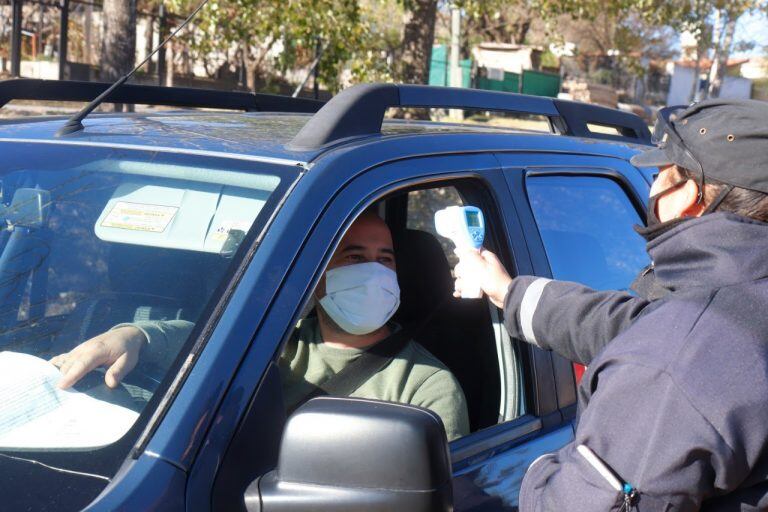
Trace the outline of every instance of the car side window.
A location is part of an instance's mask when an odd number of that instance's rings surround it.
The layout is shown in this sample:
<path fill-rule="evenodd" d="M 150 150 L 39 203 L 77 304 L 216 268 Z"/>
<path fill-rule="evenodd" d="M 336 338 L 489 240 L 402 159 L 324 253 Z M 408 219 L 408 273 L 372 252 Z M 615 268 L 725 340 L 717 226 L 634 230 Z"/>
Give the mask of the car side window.
<path fill-rule="evenodd" d="M 649 263 L 644 240 L 633 230 L 633 226 L 642 224 L 641 218 L 624 190 L 617 181 L 607 177 L 554 175 L 550 176 L 531 176 L 526 181 L 527 193 L 549 262 L 553 277 L 557 279 L 579 282 L 596 289 L 626 290 L 640 270 Z"/>
<path fill-rule="evenodd" d="M 428 316 L 428 323 L 414 337 L 451 370 L 461 385 L 467 401 L 472 432 L 497 424 L 499 418 L 510 419 L 518 414 L 522 400 L 522 385 L 519 379 L 519 362 L 515 357 L 507 360 L 501 376 L 499 360 L 505 360 L 499 353 L 500 347 L 511 348 L 511 341 L 497 327 L 500 323 L 496 309 L 489 306 L 486 300 L 457 299 L 452 296 L 453 285 L 452 272 L 458 260 L 452 241 L 437 235 L 434 225 L 434 213 L 449 206 L 460 205 L 479 206 L 484 210 L 487 226 L 499 226 L 498 213 L 489 203 L 479 203 L 477 194 L 467 195 L 463 183 L 409 191 L 407 197 L 406 248 L 400 251 L 398 268 L 403 298 L 400 315 L 404 322 Z M 411 254 L 418 255 L 418 262 L 410 262 L 407 269 L 401 262 Z M 493 237 L 486 233 L 486 246 L 495 252 L 499 248 L 491 246 Z M 500 383 L 513 381 L 516 385 L 507 387 Z M 438 293 L 442 293 L 444 298 L 438 298 Z"/>
<path fill-rule="evenodd" d="M 408 371 L 393 375 L 388 366 L 367 380 L 351 396 L 390 400 L 430 408 L 442 417 L 451 440 L 516 417 L 521 412 L 522 394 L 521 373 L 512 342 L 499 327 L 502 323 L 499 312 L 485 300 L 456 299 L 453 295 L 453 268 L 457 262 L 452 241 L 437 235 L 434 225 L 434 213 L 449 206 L 472 204 L 483 208 L 488 225 L 499 226 L 497 208 L 478 202 L 483 195 L 477 185 L 464 180 L 459 184 L 409 190 L 388 198 L 370 208 L 353 222 L 330 261 L 338 265 L 338 254 L 345 254 L 347 244 L 358 248 L 369 261 L 372 255 L 366 252 L 376 221 L 364 220 L 363 216 L 390 211 L 383 203 L 400 205 L 405 215 L 399 217 L 401 225 L 387 225 L 392 237 L 400 302 L 387 326 L 391 329 L 403 329 L 412 341 L 404 357 L 400 352 L 391 365 L 396 366 L 408 357 L 413 359 Z M 331 273 L 327 270 L 319 292 L 323 298 L 301 322 L 282 352 L 280 358 L 284 401 L 288 412 L 306 399 L 306 384 L 316 382 L 339 371 L 341 359 L 350 357 L 345 349 L 335 350 L 324 339 L 334 308 L 328 301 L 344 301 L 342 296 L 327 299 L 328 290 L 336 286 L 328 280 Z M 438 394 L 429 390 L 430 379 L 409 390 L 411 385 L 428 366 L 433 375 L 443 375 Z M 354 233 L 360 230 L 360 221 L 365 224 L 366 237 L 358 242 Z M 334 274 L 345 268 L 344 264 L 334 267 Z M 500 360 L 504 360 L 507 367 L 500 369 Z M 487 235 L 489 244 L 495 238 Z"/>
<path fill-rule="evenodd" d="M 407 228 L 409 229 L 425 231 L 433 235 L 439 242 L 452 269 L 459 260 L 453 251 L 453 245 L 451 241 L 438 235 L 434 223 L 435 212 L 450 206 L 464 206 L 464 201 L 456 188 L 451 186 L 409 191 L 408 195 Z"/>

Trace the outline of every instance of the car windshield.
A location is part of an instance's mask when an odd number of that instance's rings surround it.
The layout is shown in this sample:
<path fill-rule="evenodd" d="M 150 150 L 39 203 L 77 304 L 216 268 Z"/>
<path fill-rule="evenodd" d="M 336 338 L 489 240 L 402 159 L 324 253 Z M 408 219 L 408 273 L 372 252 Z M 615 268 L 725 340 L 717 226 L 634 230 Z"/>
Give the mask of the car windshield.
<path fill-rule="evenodd" d="M 154 407 L 183 346 L 171 347 L 160 358 L 144 357 L 114 390 L 105 385 L 104 368 L 93 371 L 67 391 L 58 388 L 61 371 L 48 361 L 71 350 L 83 342 L 119 326 L 157 321 L 195 324 L 206 316 L 232 273 L 297 174 L 291 166 L 211 156 L 50 144 L 0 142 L 3 158 L 0 162 L 0 453 L 10 460 L 37 460 L 51 466 L 89 469 L 88 460 L 119 444 L 125 448 L 112 453 L 115 471 Z M 111 464 L 98 461 L 99 475 Z"/>

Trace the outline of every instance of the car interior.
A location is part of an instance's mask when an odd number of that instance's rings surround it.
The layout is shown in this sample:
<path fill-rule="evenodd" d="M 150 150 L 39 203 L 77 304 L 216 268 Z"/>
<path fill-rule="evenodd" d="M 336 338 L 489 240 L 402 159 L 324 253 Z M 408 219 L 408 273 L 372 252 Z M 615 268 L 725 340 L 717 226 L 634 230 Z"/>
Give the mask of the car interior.
<path fill-rule="evenodd" d="M 386 198 L 381 208 L 394 238 L 398 278 L 401 290 L 401 304 L 393 320 L 412 331 L 414 339 L 446 365 L 459 381 L 467 401 L 471 433 L 511 418 L 503 418 L 501 412 L 513 407 L 517 416 L 518 397 L 516 392 L 502 394 L 498 348 L 503 344 L 509 345 L 509 340 L 498 340 L 500 334 L 494 328 L 498 311 L 485 299 L 462 299 L 453 296 L 454 282 L 452 269 L 456 262 L 452 242 L 437 235 L 434 229 L 434 214 L 439 209 L 462 203 L 480 206 L 488 216 L 493 216 L 495 212 L 487 199 L 476 186 L 466 182 L 453 182 L 436 188 L 404 191 Z M 485 246 L 495 251 L 495 238 L 488 232 Z M 514 374 L 518 369 L 505 369 Z M 509 364 L 518 364 L 516 358 Z M 502 405 L 502 399 L 511 402 Z"/>
<path fill-rule="evenodd" d="M 453 297 L 453 280 L 448 262 L 439 243 L 432 234 L 418 230 L 406 229 L 396 235 L 395 249 L 398 263 L 398 275 L 401 286 L 401 305 L 393 320 L 412 330 L 414 339 L 445 364 L 459 381 L 467 400 L 471 431 L 476 431 L 497 423 L 499 418 L 500 383 L 495 341 L 488 307 L 484 299 L 462 299 Z"/>
<path fill-rule="evenodd" d="M 502 416 L 504 411 L 511 411 L 515 418 L 519 413 L 519 384 L 515 379 L 512 392 L 502 393 L 501 370 L 519 376 L 519 368 L 500 369 L 499 347 L 504 344 L 513 352 L 508 339 L 500 340 L 501 333 L 493 327 L 500 323 L 500 314 L 487 299 L 462 299 L 453 297 L 454 281 L 452 271 L 457 259 L 453 253 L 453 243 L 437 234 L 434 227 L 434 215 L 439 209 L 458 204 L 477 204 L 489 215 L 495 214 L 478 187 L 466 181 L 437 186 L 399 191 L 382 199 L 372 206 L 389 226 L 393 237 L 400 291 L 400 305 L 392 320 L 409 332 L 412 338 L 448 367 L 458 381 L 466 397 L 471 433 L 513 418 Z M 487 236 L 486 247 L 494 250 L 495 237 Z M 519 360 L 513 356 L 507 364 L 516 365 Z"/>
<path fill-rule="evenodd" d="M 216 253 L 157 247 L 104 240 L 97 236 L 93 227 L 114 189 L 110 187 L 83 187 L 73 193 L 60 192 L 48 195 L 47 191 L 62 188 L 55 176 L 41 175 L 35 189 L 19 187 L 10 176 L 2 180 L 3 191 L 14 198 L 13 205 L 4 208 L 8 219 L 24 218 L 18 223 L 26 229 L 0 232 L 0 299 L 3 329 L 0 335 L 0 349 L 21 352 L 45 358 L 67 352 L 81 343 L 122 323 L 144 320 L 196 320 L 231 262 L 231 256 Z M 126 381 L 135 383 L 142 389 L 135 397 L 145 403 L 167 373 L 167 368 L 156 368 L 142 360 Z M 38 211 L 27 206 L 31 199 L 41 198 L 46 209 Z M 83 389 L 87 380 L 77 385 Z M 100 379 L 89 379 L 95 385 Z"/>

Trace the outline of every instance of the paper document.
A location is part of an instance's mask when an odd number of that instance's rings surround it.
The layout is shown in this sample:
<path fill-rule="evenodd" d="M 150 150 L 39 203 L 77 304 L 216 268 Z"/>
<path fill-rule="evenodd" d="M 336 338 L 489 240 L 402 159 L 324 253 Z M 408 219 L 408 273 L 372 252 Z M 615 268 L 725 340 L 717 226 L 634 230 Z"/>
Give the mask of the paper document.
<path fill-rule="evenodd" d="M 61 450 L 81 448 L 94 448 L 115 442 L 126 433 L 138 417 L 138 412 L 93 397 L 79 391 L 58 389 L 56 385 L 61 377 L 60 371 L 46 360 L 27 354 L 11 352 L 0 352 L 0 449 Z"/>

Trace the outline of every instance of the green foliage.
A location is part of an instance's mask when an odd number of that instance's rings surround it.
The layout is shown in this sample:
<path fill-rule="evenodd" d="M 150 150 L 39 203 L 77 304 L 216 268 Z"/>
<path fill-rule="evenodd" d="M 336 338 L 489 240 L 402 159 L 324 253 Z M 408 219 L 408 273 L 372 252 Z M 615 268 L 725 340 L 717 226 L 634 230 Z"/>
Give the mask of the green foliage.
<path fill-rule="evenodd" d="M 403 40 L 403 20 L 405 9 L 399 0 L 360 0 L 360 23 L 365 29 L 365 33 L 361 40 L 361 47 L 353 50 L 353 54 L 347 64 L 351 73 L 352 80 L 356 82 L 370 82 L 375 81 L 388 82 L 393 80 L 392 61 L 401 48 Z"/>
<path fill-rule="evenodd" d="M 714 11 L 718 10 L 722 12 L 729 18 L 736 19 L 748 12 L 754 12 L 758 10 L 766 10 L 768 6 L 768 1 L 764 0 L 631 0 L 628 7 L 641 14 L 649 24 L 673 26 L 682 31 L 686 30 L 691 32 L 698 37 L 706 37 L 710 20 Z"/>
<path fill-rule="evenodd" d="M 191 52 L 201 60 L 210 59 L 206 67 L 211 74 L 221 62 L 244 62 L 251 82 L 255 76 L 265 81 L 288 70 L 307 68 L 314 59 L 318 40 L 324 51 L 318 68 L 321 85 L 336 91 L 344 80 L 361 81 L 389 81 L 396 74 L 404 58 L 404 22 L 416 7 L 416 0 L 211 0 L 195 21 L 196 29 L 184 36 Z M 548 26 L 545 37 L 547 42 L 558 41 L 557 18 L 564 15 L 577 19 L 610 24 L 601 43 L 620 50 L 620 68 L 642 74 L 639 55 L 661 55 L 669 46 L 669 32 L 662 32 L 664 27 L 672 27 L 676 33 L 688 29 L 703 43 L 711 40 L 711 17 L 716 8 L 731 18 L 758 9 L 766 9 L 767 0 L 577 0 L 440 0 L 440 10 L 445 13 L 450 3 L 462 8 L 465 22 L 464 54 L 473 43 L 484 41 L 510 42 L 524 39 L 534 21 Z M 168 11 L 184 16 L 196 6 L 200 0 L 166 0 Z M 163 0 L 137 0 L 147 10 Z M 209 58 L 218 54 L 219 61 Z"/>
<path fill-rule="evenodd" d="M 342 65 L 359 54 L 364 47 L 369 33 L 361 19 L 358 0 L 211 0 L 195 21 L 197 30 L 186 36 L 186 40 L 196 54 L 208 56 L 217 51 L 226 55 L 242 52 L 249 73 L 265 77 L 270 71 L 290 69 L 300 66 L 308 66 L 314 59 L 318 41 L 322 47 L 322 56 L 319 66 L 319 79 L 327 87 L 333 90 L 338 89 Z M 193 9 L 197 2 L 188 0 L 170 0 L 167 7 L 176 13 L 185 13 Z M 364 58 L 361 68 L 366 66 Z"/>
<path fill-rule="evenodd" d="M 566 14 L 578 19 L 594 19 L 597 15 L 609 12 L 621 12 L 627 10 L 633 0 L 614 0 L 607 2 L 600 0 L 460 0 L 455 3 L 460 6 L 469 17 L 476 18 L 488 15 L 493 19 L 499 19 L 504 10 L 511 8 L 524 9 L 530 12 L 535 12 L 538 17 L 549 19 L 553 19 L 559 15 Z"/>
<path fill-rule="evenodd" d="M 576 19 L 594 20 L 599 16 L 607 15 L 621 18 L 633 14 L 639 15 L 648 24 L 656 26 L 671 26 L 681 30 L 702 31 L 715 9 L 726 11 L 728 15 L 738 17 L 745 13 L 768 9 L 768 1 L 764 0 L 614 0 L 607 2 L 600 0 L 459 0 L 455 2 L 462 7 L 470 18 L 478 18 L 484 15 L 489 15 L 493 18 L 498 18 L 502 11 L 513 6 L 522 7 L 544 19 L 553 19 L 560 15 L 569 15 Z"/>
<path fill-rule="evenodd" d="M 541 58 L 541 66 L 545 68 L 557 68 L 559 64 L 558 58 L 548 49 L 542 53 Z"/>

